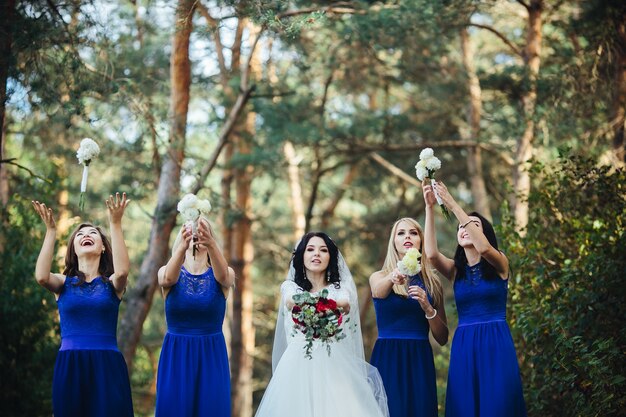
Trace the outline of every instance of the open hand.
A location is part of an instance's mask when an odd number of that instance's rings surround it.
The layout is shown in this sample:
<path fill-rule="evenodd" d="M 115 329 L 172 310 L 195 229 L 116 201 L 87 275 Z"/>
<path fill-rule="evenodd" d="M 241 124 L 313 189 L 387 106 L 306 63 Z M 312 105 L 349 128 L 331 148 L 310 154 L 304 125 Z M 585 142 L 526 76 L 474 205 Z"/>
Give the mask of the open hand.
<path fill-rule="evenodd" d="M 195 243 L 196 247 L 201 245 L 208 248 L 211 245 L 215 243 L 215 238 L 211 227 L 209 223 L 206 219 L 201 218 L 198 220 L 198 224 L 196 237 L 197 239 Z"/>
<path fill-rule="evenodd" d="M 32 201 L 32 204 L 35 210 L 41 218 L 46 226 L 47 230 L 56 230 L 56 223 L 54 219 L 52 209 L 47 207 L 44 203 L 40 203 L 39 201 Z"/>
<path fill-rule="evenodd" d="M 450 209 L 456 204 L 456 202 L 449 192 L 445 184 L 441 181 L 437 181 L 433 186 L 433 190 L 438 194 L 441 200 L 446 207 Z"/>
<path fill-rule="evenodd" d="M 115 197 L 111 194 L 105 202 L 108 210 L 108 215 L 110 223 L 120 223 L 124 213 L 125 209 L 131 200 L 126 198 L 126 193 L 122 193 L 121 200 L 119 192 L 116 192 Z"/>

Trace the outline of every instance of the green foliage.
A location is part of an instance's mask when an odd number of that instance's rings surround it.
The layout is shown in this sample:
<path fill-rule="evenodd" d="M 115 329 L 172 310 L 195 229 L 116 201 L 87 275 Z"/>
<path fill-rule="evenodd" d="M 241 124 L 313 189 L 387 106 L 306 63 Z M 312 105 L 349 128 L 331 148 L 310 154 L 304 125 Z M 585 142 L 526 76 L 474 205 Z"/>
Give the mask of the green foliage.
<path fill-rule="evenodd" d="M 22 196 L 36 193 L 42 198 L 50 196 L 51 187 L 38 180 L 25 181 L 18 177 L 15 181 L 15 188 L 10 207 L 5 214 L 8 215 L 8 224 L 0 223 L 0 235 L 4 245 L 0 258 L 0 357 L 0 366 L 2 373 L 0 380 L 0 415 L 9 417 L 34 416 L 49 416 L 51 412 L 51 389 L 54 360 L 59 343 L 56 304 L 52 295 L 37 284 L 34 278 L 34 268 L 45 230 L 31 206 L 30 199 Z"/>
<path fill-rule="evenodd" d="M 529 415 L 554 416 L 618 416 L 626 407 L 626 400 L 623 394 L 626 390 L 626 365 L 623 357 L 626 350 L 626 335 L 623 330 L 626 313 L 624 278 L 626 266 L 626 171 L 596 165 L 593 160 L 577 156 L 562 156 L 557 164 L 546 166 L 536 163 L 531 170 L 538 185 L 530 196 L 531 216 L 526 236 L 521 237 L 514 232 L 510 220 L 505 231 L 506 251 L 512 261 L 515 283 L 512 289 L 511 323 L 520 358 Z"/>

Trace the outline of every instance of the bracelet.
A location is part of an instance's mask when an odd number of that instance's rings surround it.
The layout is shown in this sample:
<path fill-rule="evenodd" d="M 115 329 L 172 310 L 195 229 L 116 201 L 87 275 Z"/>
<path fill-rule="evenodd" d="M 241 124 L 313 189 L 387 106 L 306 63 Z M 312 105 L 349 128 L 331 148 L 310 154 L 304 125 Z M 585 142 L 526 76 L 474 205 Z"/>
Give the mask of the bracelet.
<path fill-rule="evenodd" d="M 433 315 L 429 317 L 429 316 L 425 314 L 425 318 L 428 320 L 430 320 L 436 317 L 437 313 L 437 310 L 435 309 L 433 309 L 434 311 Z"/>
<path fill-rule="evenodd" d="M 472 219 L 469 220 L 465 223 L 460 225 L 459 228 L 459 229 L 461 228 L 465 228 L 468 224 L 472 222 Z"/>

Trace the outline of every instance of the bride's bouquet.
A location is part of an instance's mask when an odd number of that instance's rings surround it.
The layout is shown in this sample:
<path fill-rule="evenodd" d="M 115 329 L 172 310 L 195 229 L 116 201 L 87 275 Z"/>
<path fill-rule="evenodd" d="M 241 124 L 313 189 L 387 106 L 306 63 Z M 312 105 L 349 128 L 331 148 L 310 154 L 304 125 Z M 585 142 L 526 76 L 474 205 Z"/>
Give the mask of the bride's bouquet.
<path fill-rule="evenodd" d="M 292 310 L 292 319 L 295 324 L 294 333 L 301 332 L 305 337 L 306 343 L 304 349 L 306 358 L 312 359 L 312 351 L 313 341 L 317 340 L 325 344 L 329 357 L 331 352 L 330 344 L 335 341 L 338 341 L 346 337 L 341 326 L 342 322 L 347 323 L 349 319 L 343 320 L 342 308 L 338 307 L 336 301 L 328 298 L 328 290 L 324 289 L 317 296 L 307 292 L 295 294 L 293 298 L 295 304 Z"/>
<path fill-rule="evenodd" d="M 197 222 L 201 214 L 208 214 L 211 209 L 211 205 L 209 201 L 205 199 L 203 200 L 199 199 L 195 194 L 186 194 L 177 205 L 177 210 L 181 213 L 184 223 L 190 223 L 192 228 L 193 238 L 194 244 L 197 240 L 196 234 L 197 226 Z M 195 260 L 196 246 L 193 245 L 192 253 Z"/>
<path fill-rule="evenodd" d="M 407 276 L 413 276 L 417 274 L 421 271 L 421 266 L 420 262 L 421 256 L 420 252 L 415 248 L 410 248 L 405 254 L 402 260 L 398 261 L 397 266 L 400 273 Z"/>
<path fill-rule="evenodd" d="M 436 184 L 434 176 L 435 171 L 441 168 L 441 162 L 438 158 L 434 156 L 434 152 L 432 148 L 424 148 L 420 154 L 420 159 L 415 166 L 417 178 L 422 181 L 426 178 L 430 178 L 432 185 Z M 448 220 L 452 219 L 451 218 L 450 214 L 435 190 L 433 189 L 435 196 L 444 216 Z"/>
<path fill-rule="evenodd" d="M 84 211 L 85 195 L 87 185 L 88 171 L 89 166 L 93 159 L 99 155 L 100 149 L 96 142 L 89 138 L 82 139 L 76 155 L 79 163 L 84 165 L 82 178 L 81 182 L 79 204 L 79 211 Z"/>

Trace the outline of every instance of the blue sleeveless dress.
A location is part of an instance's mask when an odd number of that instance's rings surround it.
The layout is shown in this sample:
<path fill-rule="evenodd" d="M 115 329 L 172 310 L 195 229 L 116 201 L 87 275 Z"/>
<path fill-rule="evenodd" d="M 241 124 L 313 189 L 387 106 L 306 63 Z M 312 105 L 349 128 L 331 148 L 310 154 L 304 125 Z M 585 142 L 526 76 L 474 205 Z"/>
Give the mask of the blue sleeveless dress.
<path fill-rule="evenodd" d="M 75 285 L 79 280 L 75 277 L 66 277 L 57 301 L 60 316 L 61 346 L 56 359 L 53 380 L 53 412 L 55 417 L 122 417 L 133 416 L 133 410 L 128 371 L 123 357 L 117 346 L 116 331 L 120 300 L 115 293 L 113 286 L 99 277 L 90 282 Z"/>
<path fill-rule="evenodd" d="M 422 309 L 416 300 L 405 298 L 392 292 L 385 299 L 373 298 L 376 315 L 378 335 L 371 357 L 371 364 L 377 368 L 381 376 L 387 393 L 390 417 L 437 417 L 437 398 L 436 379 L 432 348 L 429 341 L 429 324 Z M 411 279 L 410 285 L 418 285 L 425 289 L 421 276 L 417 275 Z"/>
<path fill-rule="evenodd" d="M 459 319 L 459 323 L 452 342 L 446 398 L 446 417 L 526 417 L 526 411 L 517 357 L 512 338 L 506 319 L 506 309 L 508 281 L 500 278 L 484 279 L 480 264 L 471 267 L 466 266 L 466 278 L 454 280 L 454 290 Z"/>
<path fill-rule="evenodd" d="M 158 370 L 157 382 L 156 417 L 193 417 L 197 416 L 230 417 L 230 375 L 227 351 L 222 329 L 225 314 L 226 302 L 221 286 L 215 279 L 212 268 L 199 275 L 191 274 L 182 266 L 178 282 L 170 290 L 165 301 L 165 309 L 168 328 L 162 347 Z"/>

